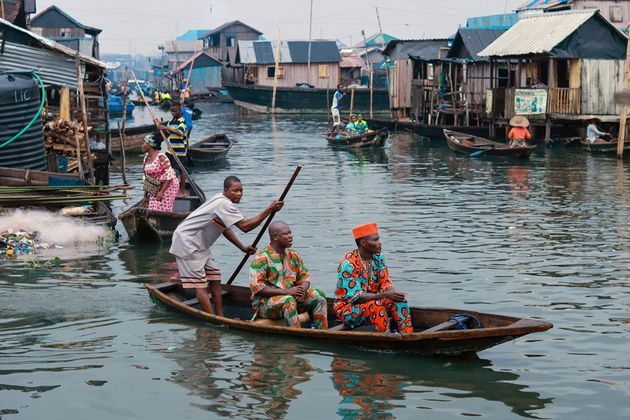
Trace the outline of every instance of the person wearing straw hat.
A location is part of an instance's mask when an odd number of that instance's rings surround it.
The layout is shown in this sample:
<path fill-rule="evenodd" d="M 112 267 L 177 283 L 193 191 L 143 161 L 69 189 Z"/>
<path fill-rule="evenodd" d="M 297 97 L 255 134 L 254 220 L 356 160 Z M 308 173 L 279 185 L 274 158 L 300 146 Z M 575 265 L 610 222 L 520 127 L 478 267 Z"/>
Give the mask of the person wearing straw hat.
<path fill-rule="evenodd" d="M 529 120 L 525 117 L 520 115 L 516 115 L 510 119 L 509 125 L 510 123 L 511 128 L 508 134 L 509 143 L 510 147 L 527 147 L 527 141 L 531 139 L 531 135 L 528 129 L 529 125 Z"/>
<path fill-rule="evenodd" d="M 587 126 L 587 140 L 592 144 L 596 144 L 607 143 L 612 137 L 610 134 L 599 129 L 596 124 L 601 121 L 599 118 L 594 117 L 586 120 Z"/>
<path fill-rule="evenodd" d="M 413 329 L 409 307 L 404 294 L 394 288 L 393 284 L 389 277 L 388 269 L 381 253 L 382 245 L 376 223 L 369 223 L 355 227 L 352 231 L 358 248 L 347 253 L 341 260 L 338 267 L 338 280 L 335 296 L 334 310 L 338 319 L 347 327 L 354 328 L 369 323 L 376 332 L 397 332 L 401 334 L 413 333 Z"/>

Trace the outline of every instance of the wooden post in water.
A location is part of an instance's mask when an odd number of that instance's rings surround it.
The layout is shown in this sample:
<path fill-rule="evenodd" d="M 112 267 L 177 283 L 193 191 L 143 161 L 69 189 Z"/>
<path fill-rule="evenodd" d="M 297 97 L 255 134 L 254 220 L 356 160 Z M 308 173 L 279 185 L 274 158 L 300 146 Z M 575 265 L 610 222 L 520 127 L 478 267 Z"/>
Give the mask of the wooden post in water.
<path fill-rule="evenodd" d="M 623 156 L 623 151 L 625 143 L 626 137 L 626 129 L 628 114 L 628 109 L 627 105 L 623 104 L 622 107 L 622 111 L 620 117 L 619 135 L 617 147 L 617 158 L 622 160 Z M 627 44 L 626 63 L 626 68 L 624 84 L 624 89 L 630 89 L 630 40 Z"/>
<path fill-rule="evenodd" d="M 364 30 L 361 31 L 364 41 L 365 50 L 366 56 L 366 64 L 368 68 L 369 72 L 369 79 L 370 99 L 370 118 L 373 118 L 373 71 L 369 58 L 367 43 L 367 41 Z"/>
<path fill-rule="evenodd" d="M 386 58 L 384 62 L 385 66 L 387 85 L 388 98 L 390 113 L 391 117 L 394 118 L 394 112 L 392 108 L 392 97 L 391 99 L 392 94 L 393 86 L 391 86 L 391 82 L 389 70 Z M 379 8 L 375 6 L 378 24 L 381 37 L 381 41 L 382 51 L 386 50 L 385 49 L 385 45 L 384 36 L 381 23 L 380 16 L 378 9 Z"/>
<path fill-rule="evenodd" d="M 272 106 L 271 113 L 274 114 L 275 112 L 276 95 L 277 91 L 278 78 L 278 74 L 280 58 L 280 28 L 278 28 L 277 43 L 275 53 L 275 58 L 274 77 L 273 81 L 272 102 Z"/>
<path fill-rule="evenodd" d="M 351 91 L 350 107 L 350 111 L 349 112 L 351 116 L 353 113 L 354 103 L 355 91 L 354 86 Z"/>
<path fill-rule="evenodd" d="M 88 125 L 87 110 L 84 91 L 83 78 L 81 70 L 80 54 L 78 51 L 75 56 L 76 71 L 77 77 L 77 82 L 79 90 L 79 96 L 82 115 L 84 134 L 86 145 L 88 169 L 89 173 L 89 181 L 93 184 L 95 183 L 94 168 L 90 144 L 89 143 L 89 130 Z"/>
<path fill-rule="evenodd" d="M 122 102 L 122 120 L 121 124 L 118 128 L 121 148 L 122 160 L 122 175 L 124 184 L 127 184 L 126 173 L 126 158 L 125 145 L 126 116 L 126 104 L 128 85 L 128 68 L 126 65 L 124 75 L 124 92 Z"/>
<path fill-rule="evenodd" d="M 313 4 L 313 0 L 310 0 L 310 4 L 309 25 L 309 30 L 308 49 L 308 53 L 307 76 L 307 84 L 309 84 L 310 86 L 311 71 L 311 67 L 312 35 L 312 20 Z"/>

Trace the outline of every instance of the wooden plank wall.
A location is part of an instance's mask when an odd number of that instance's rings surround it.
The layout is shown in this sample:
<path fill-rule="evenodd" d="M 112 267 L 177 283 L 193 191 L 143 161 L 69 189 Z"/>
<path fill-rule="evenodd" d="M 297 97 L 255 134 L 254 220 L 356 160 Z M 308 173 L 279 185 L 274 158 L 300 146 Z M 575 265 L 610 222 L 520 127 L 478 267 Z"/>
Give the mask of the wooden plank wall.
<path fill-rule="evenodd" d="M 602 60 L 584 59 L 582 62 L 581 81 L 582 91 L 581 95 L 583 115 L 619 115 L 620 111 L 619 107 L 614 102 L 613 98 L 616 91 L 623 89 L 623 83 L 625 68 L 625 60 Z"/>
<path fill-rule="evenodd" d="M 329 78 L 319 78 L 319 63 L 313 63 L 311 66 L 311 71 L 310 84 L 317 88 L 329 89 L 335 90 L 340 79 L 340 69 L 338 63 L 331 63 L 327 64 L 329 68 Z M 278 79 L 278 87 L 295 87 L 297 83 L 306 83 L 308 78 L 308 64 L 280 64 L 280 67 L 284 67 L 285 71 L 285 76 Z M 267 77 L 267 68 L 275 66 L 271 64 L 269 65 L 258 65 L 258 80 L 257 84 L 263 86 L 273 86 L 273 77 Z"/>
<path fill-rule="evenodd" d="M 405 59 L 403 60 L 397 60 L 395 67 L 390 68 L 391 90 L 391 105 L 392 109 L 411 108 L 411 82 L 413 75 L 413 62 L 409 59 Z"/>

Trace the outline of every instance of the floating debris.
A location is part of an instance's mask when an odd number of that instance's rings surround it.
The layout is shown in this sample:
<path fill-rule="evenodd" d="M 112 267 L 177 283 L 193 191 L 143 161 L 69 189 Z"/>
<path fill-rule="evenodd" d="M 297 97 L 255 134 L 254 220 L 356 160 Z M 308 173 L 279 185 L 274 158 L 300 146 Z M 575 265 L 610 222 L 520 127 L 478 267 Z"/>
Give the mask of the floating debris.
<path fill-rule="evenodd" d="M 0 233 L 0 256 L 4 255 L 8 257 L 23 255 L 29 255 L 34 253 L 39 249 L 48 249 L 55 248 L 57 245 L 43 242 L 39 239 L 39 232 L 14 231 L 10 229 Z"/>

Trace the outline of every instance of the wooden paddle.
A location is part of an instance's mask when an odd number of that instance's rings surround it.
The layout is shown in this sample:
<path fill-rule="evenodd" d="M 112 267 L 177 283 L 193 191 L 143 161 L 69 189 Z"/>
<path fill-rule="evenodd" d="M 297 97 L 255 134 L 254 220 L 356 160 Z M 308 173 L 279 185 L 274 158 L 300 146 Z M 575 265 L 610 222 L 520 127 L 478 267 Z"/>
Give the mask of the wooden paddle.
<path fill-rule="evenodd" d="M 177 155 L 174 151 L 168 139 L 162 130 L 158 130 L 160 133 L 168 149 L 171 153 L 174 158 L 177 165 L 182 172 L 186 177 L 190 184 L 192 189 L 202 203 L 206 201 L 206 197 L 202 190 L 198 187 L 196 183 L 186 170 L 184 166 Z M 158 125 L 156 121 L 157 119 L 153 111 L 149 106 L 145 96 L 141 88 L 133 70 L 132 69 L 131 74 L 137 87 L 143 101 L 147 107 L 151 115 L 152 119 L 156 125 L 156 129 Z"/>
<path fill-rule="evenodd" d="M 292 176 L 281 195 L 279 199 L 280 201 L 284 200 L 294 182 L 302 168 L 302 166 L 298 165 L 295 170 Z M 266 220 L 265 223 L 252 244 L 255 248 L 264 234 L 276 213 L 277 212 L 272 212 Z M 230 285 L 235 279 L 249 258 L 249 254 L 245 254 L 245 255 L 236 269 L 228 281 L 226 285 Z"/>

